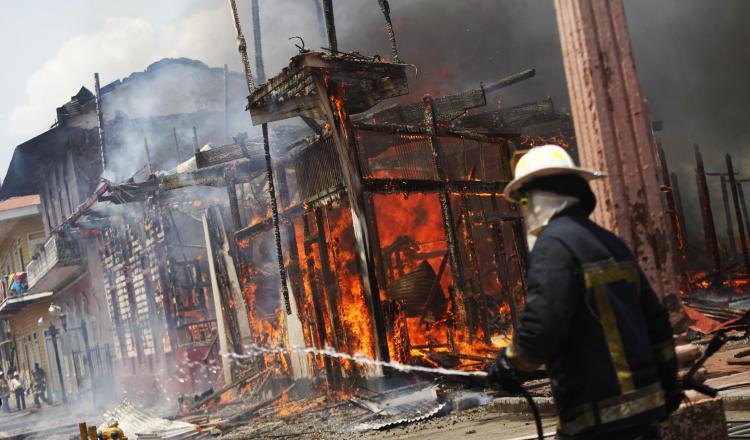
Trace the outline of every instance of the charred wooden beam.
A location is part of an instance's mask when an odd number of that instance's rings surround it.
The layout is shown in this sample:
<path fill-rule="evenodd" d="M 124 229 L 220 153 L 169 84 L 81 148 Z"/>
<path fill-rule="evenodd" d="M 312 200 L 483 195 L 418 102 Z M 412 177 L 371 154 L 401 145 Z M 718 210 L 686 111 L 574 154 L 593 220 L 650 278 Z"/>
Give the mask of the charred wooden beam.
<path fill-rule="evenodd" d="M 258 234 L 272 229 L 273 225 L 273 221 L 271 217 L 269 217 L 250 226 L 237 230 L 234 235 L 236 241 L 239 241 L 256 236 Z M 297 204 L 280 213 L 280 220 L 283 222 L 291 222 L 303 212 L 304 208 L 303 204 Z"/>
<path fill-rule="evenodd" d="M 485 106 L 487 102 L 487 94 L 532 77 L 536 74 L 534 69 L 527 69 L 478 88 L 457 93 L 433 98 L 433 109 L 436 123 L 443 123 L 452 121 L 466 114 L 469 110 Z M 400 123 L 422 125 L 425 105 L 422 101 L 402 106 L 396 105 L 361 117 L 361 120 L 371 120 L 377 123 Z"/>
<path fill-rule="evenodd" d="M 270 150 L 270 146 L 268 128 L 267 124 L 262 125 L 264 148 L 264 152 L 266 167 L 266 175 L 268 192 L 272 214 L 272 222 L 274 234 L 274 239 L 281 286 L 281 291 L 287 316 L 292 314 L 286 271 L 281 240 L 279 213 L 277 201 L 272 160 Z"/>
<path fill-rule="evenodd" d="M 501 79 L 491 83 L 483 87 L 486 93 L 492 93 L 509 86 L 533 77 L 535 76 L 535 69 L 531 68 L 532 69 L 527 69 L 505 77 Z"/>
<path fill-rule="evenodd" d="M 491 337 L 489 311 L 487 307 L 481 268 L 480 257 L 475 245 L 474 226 L 471 220 L 470 210 L 466 194 L 462 193 L 459 198 L 460 202 L 462 221 L 465 226 L 464 231 L 464 242 L 466 249 L 466 255 L 469 263 L 472 267 L 475 276 L 471 280 L 473 294 L 472 301 L 478 315 L 478 324 L 482 329 L 483 342 L 486 344 L 491 344 L 490 335 Z"/>
<path fill-rule="evenodd" d="M 235 231 L 239 230 L 242 226 L 241 216 L 240 214 L 238 197 L 236 187 L 236 182 L 237 182 L 235 170 L 234 168 L 229 168 L 225 170 L 225 179 L 232 223 Z"/>
<path fill-rule="evenodd" d="M 323 72 L 318 72 L 314 77 L 315 88 L 319 98 L 319 105 L 325 115 L 325 119 L 331 124 L 335 148 L 341 167 L 343 182 L 346 188 L 346 192 L 352 217 L 352 223 L 365 302 L 372 315 L 372 322 L 375 335 L 374 341 L 376 357 L 387 362 L 390 358 L 387 343 L 387 336 L 383 311 L 380 296 L 380 288 L 374 265 L 374 248 L 367 220 L 367 205 L 363 189 L 362 172 L 357 152 L 358 147 L 349 113 L 351 109 L 342 95 L 350 88 L 343 83 L 326 81 Z M 390 69 L 393 64 L 376 63 Z M 396 72 L 404 73 L 402 69 Z M 378 92 L 375 96 L 382 96 Z"/>
<path fill-rule="evenodd" d="M 514 129 L 499 129 L 495 132 L 488 134 L 479 133 L 472 130 L 453 129 L 453 128 L 448 129 L 437 126 L 434 133 L 439 136 L 444 136 L 461 137 L 479 142 L 494 143 L 503 143 L 508 138 L 513 138 L 519 136 L 520 132 Z M 392 123 L 379 123 L 375 124 L 363 122 L 356 122 L 355 127 L 360 130 L 387 133 L 410 135 L 422 135 L 427 136 L 431 133 L 422 126 Z"/>
<path fill-rule="evenodd" d="M 667 203 L 667 208 L 671 222 L 680 273 L 681 289 L 685 292 L 689 291 L 690 287 L 689 279 L 687 271 L 687 261 L 685 243 L 682 222 L 676 204 L 665 154 L 660 144 L 658 147 L 658 155 L 660 162 L 660 167 L 662 183 L 662 192 L 664 193 Z"/>
<path fill-rule="evenodd" d="M 718 274 L 721 268 L 717 241 L 713 214 L 703 161 L 698 144 L 694 145 L 696 165 L 695 169 L 704 230 L 704 234 L 707 250 L 711 258 L 712 268 L 712 274 Z"/>
<path fill-rule="evenodd" d="M 334 52 L 338 51 L 337 35 L 336 34 L 334 14 L 332 0 L 323 0 L 325 21 L 329 48 Z"/>
<path fill-rule="evenodd" d="M 738 181 L 737 184 L 738 197 L 739 197 L 742 210 L 742 214 L 744 218 L 746 231 L 750 232 L 750 219 L 748 216 L 748 209 L 747 202 L 745 198 L 744 193 L 742 181 Z"/>
<path fill-rule="evenodd" d="M 259 162 L 263 160 L 263 153 L 259 150 L 249 150 L 238 144 L 232 143 L 197 152 L 195 154 L 196 166 L 200 169 L 233 161 L 244 158 L 248 158 Z"/>
<path fill-rule="evenodd" d="M 386 27 L 391 45 L 392 54 L 394 62 L 399 63 L 401 62 L 399 58 L 395 34 L 394 29 L 392 23 L 390 12 L 390 6 L 388 0 L 379 0 L 379 3 L 386 22 Z"/>
<path fill-rule="evenodd" d="M 454 282 L 458 291 L 465 292 L 465 280 L 464 280 L 460 254 L 456 232 L 455 222 L 450 199 L 450 195 L 445 185 L 440 185 L 439 196 L 441 208 L 441 212 L 450 259 L 452 273 Z M 441 183 L 448 182 L 444 169 L 441 143 L 435 129 L 436 125 L 435 116 L 432 98 L 428 95 L 423 98 L 424 104 L 424 123 L 428 131 L 431 135 L 429 143 L 431 151 L 432 162 L 437 176 Z"/>
<path fill-rule="evenodd" d="M 327 119 L 327 113 L 319 106 L 318 89 L 314 82 L 313 76 L 325 76 L 329 83 L 346 83 L 338 98 L 350 114 L 359 113 L 369 109 L 382 100 L 408 94 L 405 65 L 384 62 L 377 59 L 347 55 L 326 55 L 315 51 L 294 56 L 289 65 L 284 71 L 250 94 L 248 107 L 255 125 L 301 116 L 317 119 Z"/>
<path fill-rule="evenodd" d="M 733 223 L 730 204 L 727 187 L 728 181 L 727 177 L 721 174 L 720 178 L 722 199 L 724 210 L 727 237 L 729 244 L 728 250 L 730 260 L 736 256 L 737 252 Z"/>
<path fill-rule="evenodd" d="M 262 42 L 261 38 L 262 36 L 260 22 L 260 15 L 259 0 L 252 0 L 251 5 L 252 13 L 253 35 L 255 53 L 256 69 L 257 83 L 262 84 L 266 82 L 266 78 L 263 57 Z"/>
<path fill-rule="evenodd" d="M 413 179 L 378 179 L 368 178 L 363 180 L 363 188 L 365 192 L 386 194 L 395 193 L 433 193 L 441 191 L 444 189 L 449 193 L 458 194 L 502 195 L 506 182 L 457 181 L 442 182 L 438 181 Z"/>
<path fill-rule="evenodd" d="M 346 339 L 344 335 L 344 328 L 339 313 L 340 305 L 338 300 L 341 296 L 339 292 L 339 287 L 337 279 L 331 264 L 328 244 L 326 237 L 330 235 L 326 233 L 326 223 L 324 217 L 323 208 L 319 207 L 314 210 L 317 242 L 321 267 L 324 283 L 324 291 L 327 302 L 327 309 L 332 329 L 332 334 L 334 346 L 339 350 L 345 350 L 349 348 L 343 343 Z"/>
<path fill-rule="evenodd" d="M 107 169 L 107 158 L 105 144 L 105 134 L 103 110 L 101 91 L 100 87 L 99 74 L 95 73 L 94 75 L 95 87 L 96 107 L 98 123 L 98 132 L 100 140 L 101 154 L 102 173 Z"/>
<path fill-rule="evenodd" d="M 748 250 L 748 246 L 746 232 L 743 221 L 737 188 L 737 186 L 731 155 L 727 154 L 726 159 L 727 171 L 729 175 L 729 184 L 731 189 L 738 229 L 745 273 L 750 273 L 750 255 Z"/>
<path fill-rule="evenodd" d="M 677 174 L 671 171 L 670 176 L 670 180 L 672 187 L 677 210 L 679 214 L 682 227 L 683 235 L 682 233 L 687 249 L 687 243 L 689 235 L 687 227 L 687 223 L 685 219 L 685 211 L 683 206 L 681 193 L 679 181 Z"/>
<path fill-rule="evenodd" d="M 128 203 L 145 199 L 148 194 L 161 190 L 168 191 L 191 186 L 202 186 L 223 187 L 227 185 L 225 174 L 228 168 L 234 168 L 237 183 L 247 183 L 264 170 L 262 163 L 245 159 L 240 159 L 229 164 L 223 165 L 218 165 L 184 173 L 178 173 L 160 176 L 141 182 L 133 183 L 111 184 L 106 188 L 111 194 L 107 198 L 99 197 L 100 200 L 106 200 L 116 203 Z"/>
<path fill-rule="evenodd" d="M 305 256 L 307 268 L 307 278 L 312 294 L 312 298 L 314 314 L 318 339 L 318 344 L 321 349 L 327 346 L 333 346 L 333 341 L 326 331 L 324 311 L 324 306 L 322 302 L 323 296 L 317 282 L 315 262 L 315 257 L 313 253 L 312 246 L 313 242 L 317 241 L 317 237 L 311 237 L 310 226 L 310 222 L 307 215 L 302 216 L 304 241 L 303 248 Z M 338 389 L 339 383 L 339 371 L 333 357 L 328 356 L 322 356 L 328 384 L 334 389 Z"/>
<path fill-rule="evenodd" d="M 491 222 L 489 226 L 493 243 L 492 249 L 495 262 L 495 267 L 502 296 L 507 300 L 511 316 L 512 325 L 514 330 L 518 327 L 518 307 L 511 282 L 510 277 L 510 270 L 506 248 L 505 238 L 502 232 L 503 223 Z M 502 218 L 501 206 L 496 195 L 491 196 L 491 204 L 494 212 L 497 216 Z M 513 217 L 513 221 L 518 221 L 519 219 Z"/>

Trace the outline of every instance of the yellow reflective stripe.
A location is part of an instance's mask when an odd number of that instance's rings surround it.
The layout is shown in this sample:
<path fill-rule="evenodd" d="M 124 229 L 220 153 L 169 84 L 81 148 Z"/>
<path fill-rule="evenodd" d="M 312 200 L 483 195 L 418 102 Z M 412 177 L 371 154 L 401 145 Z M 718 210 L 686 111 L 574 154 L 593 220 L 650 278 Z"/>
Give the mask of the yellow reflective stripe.
<path fill-rule="evenodd" d="M 636 266 L 628 264 L 618 264 L 613 258 L 599 262 L 583 264 L 585 287 L 593 290 L 599 312 L 605 338 L 620 386 L 623 394 L 631 393 L 635 388 L 630 367 L 627 360 L 616 317 L 612 308 L 606 288 L 607 284 L 619 281 L 625 281 L 635 284 L 640 289 L 639 275 Z"/>
<path fill-rule="evenodd" d="M 512 342 L 506 349 L 506 356 L 517 369 L 527 372 L 535 371 L 544 362 L 539 360 L 517 348 Z"/>
<path fill-rule="evenodd" d="M 635 389 L 632 377 L 632 373 L 627 361 L 616 318 L 612 309 L 605 286 L 598 286 L 594 288 L 594 292 L 608 348 L 618 379 L 622 393 L 632 392 Z"/>
<path fill-rule="evenodd" d="M 657 383 L 641 388 L 634 392 L 602 401 L 597 403 L 600 423 L 605 424 L 615 422 L 664 406 L 665 400 L 660 384 Z M 588 428 L 596 426 L 596 416 L 591 404 L 585 404 L 578 408 L 578 416 L 566 421 L 559 420 L 560 431 L 565 434 L 574 435 Z"/>
<path fill-rule="evenodd" d="M 637 267 L 634 262 L 626 262 L 618 263 L 612 258 L 594 263 L 588 263 L 583 265 L 585 273 L 585 281 L 587 287 L 593 287 L 599 285 L 604 285 L 619 281 L 625 281 L 636 285 L 637 294 L 640 295 L 641 288 L 640 277 Z"/>

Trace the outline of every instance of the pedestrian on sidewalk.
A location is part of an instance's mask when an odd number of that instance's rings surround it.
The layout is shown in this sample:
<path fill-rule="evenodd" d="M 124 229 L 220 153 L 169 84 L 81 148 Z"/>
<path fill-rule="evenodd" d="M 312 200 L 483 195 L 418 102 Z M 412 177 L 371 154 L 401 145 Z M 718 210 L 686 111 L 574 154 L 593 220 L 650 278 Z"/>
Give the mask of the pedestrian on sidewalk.
<path fill-rule="evenodd" d="M 0 397 L 2 408 L 2 412 L 6 414 L 10 412 L 9 400 L 10 392 L 10 387 L 5 377 L 4 372 L 0 369 Z"/>
<path fill-rule="evenodd" d="M 9 384 L 11 390 L 14 392 L 16 401 L 17 411 L 26 410 L 25 394 L 25 388 L 20 378 L 18 371 L 15 371 L 14 375 Z"/>

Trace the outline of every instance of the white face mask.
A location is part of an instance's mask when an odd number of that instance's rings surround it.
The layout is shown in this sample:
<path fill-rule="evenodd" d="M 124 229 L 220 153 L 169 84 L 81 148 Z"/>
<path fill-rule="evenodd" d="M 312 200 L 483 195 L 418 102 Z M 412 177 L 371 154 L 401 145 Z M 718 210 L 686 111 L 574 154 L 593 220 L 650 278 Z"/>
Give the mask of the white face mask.
<path fill-rule="evenodd" d="M 527 233 L 527 240 L 530 251 L 532 249 L 538 236 L 546 226 L 552 217 L 566 208 L 580 202 L 576 197 L 562 195 L 552 192 L 540 190 L 530 190 L 526 197 L 526 201 L 521 201 L 522 208 L 521 211 L 525 222 Z"/>

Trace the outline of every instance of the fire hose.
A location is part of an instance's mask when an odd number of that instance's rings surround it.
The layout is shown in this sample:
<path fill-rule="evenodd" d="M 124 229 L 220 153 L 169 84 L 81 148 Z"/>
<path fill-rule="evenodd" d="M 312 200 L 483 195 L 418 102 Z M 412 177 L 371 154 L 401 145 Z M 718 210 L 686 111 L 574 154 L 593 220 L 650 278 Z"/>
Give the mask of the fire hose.
<path fill-rule="evenodd" d="M 710 397 L 716 397 L 719 391 L 694 379 L 694 377 L 697 372 L 711 356 L 715 354 L 727 341 L 726 331 L 723 330 L 716 333 L 709 342 L 706 348 L 701 356 L 690 368 L 681 381 L 681 385 L 684 390 L 694 390 Z"/>
<path fill-rule="evenodd" d="M 691 367 L 680 382 L 683 390 L 694 390 L 710 397 L 716 397 L 719 392 L 715 388 L 699 382 L 695 379 L 695 375 L 708 359 L 724 346 L 728 339 L 725 331 L 720 331 L 715 334 L 709 342 L 706 348 L 700 357 Z M 514 384 L 514 391 L 521 395 L 527 402 L 532 412 L 535 422 L 538 439 L 543 439 L 544 435 L 541 416 L 535 401 L 529 392 L 524 388 L 520 382 Z M 498 388 L 496 384 L 490 383 L 494 388 Z"/>
<path fill-rule="evenodd" d="M 530 407 L 534 418 L 537 434 L 539 440 L 544 440 L 544 435 L 541 417 L 537 406 L 530 393 L 524 388 L 519 383 L 518 386 L 521 394 L 525 399 Z"/>

